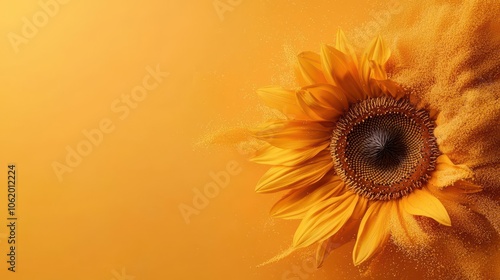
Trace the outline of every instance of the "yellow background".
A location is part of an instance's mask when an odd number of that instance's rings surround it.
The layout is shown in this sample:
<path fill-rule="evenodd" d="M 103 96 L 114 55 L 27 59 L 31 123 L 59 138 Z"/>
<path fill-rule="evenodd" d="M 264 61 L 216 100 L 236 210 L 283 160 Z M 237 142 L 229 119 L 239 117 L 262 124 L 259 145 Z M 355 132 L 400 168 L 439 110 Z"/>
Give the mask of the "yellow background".
<path fill-rule="evenodd" d="M 215 131 L 260 119 L 255 89 L 270 84 L 293 85 L 290 57 L 303 50 L 318 51 L 321 43 L 333 43 L 337 28 L 342 27 L 348 34 L 374 20 L 374 12 L 388 10 L 388 3 L 364 0 L 334 1 L 245 0 L 221 1 L 233 6 L 219 17 L 212 0 L 83 1 L 73 0 L 59 6 L 59 10 L 15 51 L 9 36 L 12 32 L 21 36 L 25 17 L 32 22 L 34 15 L 43 10 L 37 0 L 1 1 L 0 80 L 1 84 L 0 155 L 0 183 L 2 187 L 0 198 L 0 279 L 73 279 L 116 279 L 122 272 L 137 279 L 333 279 L 352 278 L 358 273 L 351 265 L 351 245 L 344 246 L 328 259 L 323 269 L 299 275 L 290 272 L 296 266 L 305 272 L 308 250 L 262 268 L 257 266 L 288 247 L 297 223 L 269 218 L 268 211 L 279 195 L 256 195 L 253 187 L 266 168 L 247 162 L 247 156 L 229 148 L 199 144 Z M 16 163 L 18 168 L 17 235 L 17 273 L 8 272 L 6 263 L 7 167 L 8 163 Z M 213 180 L 209 173 L 223 171 L 232 160 L 239 164 L 242 172 L 231 177 L 229 184 L 186 224 L 179 210 L 179 204 L 193 205 L 194 189 L 201 190 Z M 70 173 L 64 173 L 60 182 L 53 168 L 53 162 L 65 163 L 67 145 L 73 149 L 86 139 L 81 130 L 95 130 L 103 119 L 110 119 L 115 127 Z M 113 102 L 139 85 L 148 73 L 146 67 L 157 67 L 170 75 L 122 120 L 111 108 Z"/>

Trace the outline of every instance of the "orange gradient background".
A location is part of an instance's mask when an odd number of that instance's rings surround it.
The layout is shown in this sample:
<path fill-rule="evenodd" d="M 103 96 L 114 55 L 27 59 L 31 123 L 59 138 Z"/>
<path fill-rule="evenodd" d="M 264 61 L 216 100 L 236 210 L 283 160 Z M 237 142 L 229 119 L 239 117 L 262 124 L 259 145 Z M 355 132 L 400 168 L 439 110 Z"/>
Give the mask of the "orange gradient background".
<path fill-rule="evenodd" d="M 322 43 L 333 43 L 336 31 L 340 26 L 349 34 L 373 21 L 377 11 L 386 11 L 390 4 L 383 1 L 264 1 L 219 1 L 234 4 L 221 17 L 215 9 L 213 0 L 195 1 L 170 0 L 120 1 L 68 1 L 41 27 L 15 49 L 9 38 L 11 32 L 21 35 L 25 18 L 32 21 L 35 14 L 42 10 L 38 0 L 18 0 L 1 2 L 0 79 L 1 84 L 0 155 L 1 185 L 0 202 L 0 279 L 46 279 L 50 280 L 85 279 L 122 280 L 116 275 L 124 273 L 137 280 L 168 279 L 357 279 L 358 271 L 352 265 L 350 254 L 352 243 L 340 248 L 320 270 L 312 272 L 308 267 L 307 250 L 270 265 L 257 266 L 287 248 L 291 242 L 297 222 L 271 219 L 267 213 L 278 195 L 256 195 L 253 188 L 266 167 L 247 162 L 247 156 L 230 148 L 200 144 L 211 132 L 261 119 L 257 111 L 259 103 L 254 93 L 258 87 L 279 83 L 286 86 L 293 84 L 290 57 L 303 50 L 318 51 Z M 230 183 L 187 223 L 179 211 L 179 204 L 192 205 L 194 191 L 213 181 L 209 174 L 225 170 L 227 164 L 234 161 L 242 169 L 240 173 L 230 177 Z M 9 163 L 17 163 L 17 273 L 7 272 L 7 167 Z M 102 119 L 110 119 L 115 129 L 102 137 L 102 142 L 59 180 L 53 168 L 53 162 L 65 163 L 68 146 L 74 149 L 86 139 L 81 130 L 97 129 Z M 142 83 L 148 66 L 153 67 L 170 74 L 123 119 L 111 108 L 113 103 Z M 298 266 L 303 274 L 292 272 Z"/>

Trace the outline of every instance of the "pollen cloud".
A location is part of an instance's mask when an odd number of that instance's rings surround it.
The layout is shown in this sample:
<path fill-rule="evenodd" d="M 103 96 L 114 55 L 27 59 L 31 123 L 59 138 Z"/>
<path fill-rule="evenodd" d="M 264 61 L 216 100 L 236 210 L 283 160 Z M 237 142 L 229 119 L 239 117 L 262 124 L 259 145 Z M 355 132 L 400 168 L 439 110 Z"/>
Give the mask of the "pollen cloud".
<path fill-rule="evenodd" d="M 500 24 L 498 17 L 500 6 L 496 1 L 424 1 L 405 3 L 403 11 L 394 18 L 383 33 L 393 51 L 389 71 L 393 79 L 421 98 L 423 103 L 439 112 L 435 133 L 441 151 L 447 154 L 455 164 L 464 164 L 474 171 L 474 183 L 483 187 L 483 191 L 473 196 L 471 201 L 465 201 L 466 209 L 451 202 L 445 205 L 452 219 L 453 227 L 439 232 L 433 250 L 422 253 L 428 262 L 439 261 L 447 265 L 440 271 L 432 270 L 429 274 L 474 279 L 497 278 L 499 271 L 492 271 L 491 267 L 498 266 L 498 252 L 491 248 L 498 248 L 499 220 L 497 212 L 499 208 L 500 168 L 500 128 L 497 121 L 500 116 Z M 405 248 L 405 240 L 400 240 L 394 235 L 395 242 Z M 379 268 L 390 266 L 379 263 Z"/>
<path fill-rule="evenodd" d="M 500 25 L 498 18 L 500 7 L 496 1 L 464 1 L 460 4 L 452 1 L 423 1 L 407 7 L 388 28 L 388 36 L 383 36 L 393 44 L 393 79 L 406 86 L 422 97 L 425 103 L 430 104 L 439 111 L 438 126 L 435 133 L 439 140 L 439 145 L 442 151 L 448 154 L 455 163 L 465 164 L 474 170 L 477 182 L 484 187 L 484 193 L 492 194 L 498 197 L 498 189 L 500 185 L 500 129 L 498 125 L 500 110 Z"/>

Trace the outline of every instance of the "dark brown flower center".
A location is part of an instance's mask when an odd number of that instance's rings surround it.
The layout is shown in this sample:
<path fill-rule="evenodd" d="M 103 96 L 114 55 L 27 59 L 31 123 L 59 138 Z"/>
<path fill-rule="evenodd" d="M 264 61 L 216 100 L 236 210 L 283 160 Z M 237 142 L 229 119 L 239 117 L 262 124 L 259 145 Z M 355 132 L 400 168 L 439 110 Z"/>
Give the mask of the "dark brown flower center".
<path fill-rule="evenodd" d="M 406 195 L 416 188 L 420 188 L 430 177 L 430 173 L 435 169 L 435 162 L 439 152 L 433 132 L 435 126 L 427 111 L 423 109 L 418 110 L 405 98 L 398 100 L 388 97 L 381 97 L 364 100 L 353 105 L 345 115 L 338 121 L 333 133 L 331 145 L 331 151 L 336 173 L 341 177 L 349 188 L 360 195 L 376 200 L 385 200 L 396 199 Z"/>

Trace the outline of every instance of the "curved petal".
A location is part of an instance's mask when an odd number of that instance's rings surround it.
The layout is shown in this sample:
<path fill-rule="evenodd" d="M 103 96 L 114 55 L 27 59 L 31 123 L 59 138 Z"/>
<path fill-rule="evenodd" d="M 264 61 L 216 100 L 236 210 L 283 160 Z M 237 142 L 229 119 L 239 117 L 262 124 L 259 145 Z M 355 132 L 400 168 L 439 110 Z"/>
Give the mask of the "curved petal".
<path fill-rule="evenodd" d="M 279 148 L 269 144 L 265 144 L 262 148 L 258 150 L 254 156 L 250 160 L 257 163 L 261 164 L 274 165 L 291 166 L 295 166 L 300 164 L 312 158 L 317 155 L 320 151 L 325 150 L 329 145 L 328 141 L 323 144 L 317 147 L 305 149 L 298 150 L 290 149 L 285 149 Z"/>
<path fill-rule="evenodd" d="M 403 97 L 404 97 L 405 94 L 403 89 L 400 85 L 395 82 L 391 80 L 387 79 L 388 80 L 376 80 L 376 82 L 379 88 L 387 94 L 398 100 Z"/>
<path fill-rule="evenodd" d="M 316 53 L 312 52 L 302 52 L 297 56 L 298 62 L 298 67 L 302 77 L 304 81 L 308 84 L 327 83 L 327 81 L 322 71 L 321 64 L 320 55 Z"/>
<path fill-rule="evenodd" d="M 336 244 L 330 241 L 330 239 L 328 239 L 321 242 L 320 243 L 317 248 L 316 255 L 316 267 L 319 268 L 323 265 L 323 263 L 326 258 L 334 249 L 338 248 Z"/>
<path fill-rule="evenodd" d="M 403 208 L 402 203 L 396 203 L 394 207 L 395 209 L 391 216 L 391 230 L 392 234 L 397 236 L 399 232 L 403 232 L 403 234 L 399 234 L 404 236 L 405 238 L 409 239 L 410 234 L 407 225 L 407 219 L 409 223 L 413 221 L 409 219 L 414 219 L 413 215 L 410 214 L 406 212 Z"/>
<path fill-rule="evenodd" d="M 372 71 L 371 78 L 375 79 L 376 80 L 386 80 L 387 78 L 387 74 L 383 66 L 383 65 L 377 63 L 373 60 L 369 60 L 369 65 Z"/>
<path fill-rule="evenodd" d="M 437 158 L 436 167 L 435 171 L 433 172 L 429 181 L 429 184 L 431 184 L 437 188 L 441 189 L 451 185 L 460 180 L 472 178 L 473 172 L 465 165 L 454 165 L 446 155 L 442 155 Z"/>
<path fill-rule="evenodd" d="M 355 245 L 353 251 L 353 260 L 355 265 L 358 265 L 367 260 L 382 249 L 389 237 L 389 226 L 387 217 L 389 217 L 391 211 L 393 211 L 393 201 L 376 201 L 371 204 L 362 220 L 361 221 Z"/>
<path fill-rule="evenodd" d="M 342 91 L 332 85 L 326 84 L 318 84 L 307 87 L 305 87 L 301 90 L 297 91 L 297 100 L 303 111 L 312 119 L 328 121 L 336 121 L 348 108 L 348 102 L 346 97 Z"/>
<path fill-rule="evenodd" d="M 317 182 L 332 168 L 333 162 L 328 151 L 323 151 L 314 158 L 300 166 L 289 167 L 279 166 L 273 166 L 267 171 L 259 181 L 256 187 L 256 193 L 265 193 L 276 192 L 289 189 L 296 189 L 308 186 Z"/>
<path fill-rule="evenodd" d="M 272 208 L 270 212 L 271 215 L 278 218 L 289 219 L 297 219 L 302 218 L 308 210 L 316 204 L 329 198 L 340 194 L 344 189 L 344 183 L 340 178 L 334 175 L 325 175 L 322 179 L 313 185 L 301 189 L 293 190 L 278 201 Z"/>
<path fill-rule="evenodd" d="M 360 87 L 358 77 L 357 69 L 346 54 L 328 45 L 322 45 L 321 62 L 324 74 L 328 82 L 341 88 L 348 93 L 349 102 L 354 102 L 365 99 L 366 95 Z"/>
<path fill-rule="evenodd" d="M 351 219 L 360 221 L 364 216 L 368 207 L 369 200 L 367 198 L 360 196 L 359 199 L 357 206 L 352 215 Z"/>
<path fill-rule="evenodd" d="M 328 238 L 340 230 L 344 226 L 351 216 L 355 208 L 359 198 L 359 196 L 351 192 L 347 192 L 342 195 L 337 197 L 332 197 L 319 203 L 310 209 L 300 224 L 294 236 L 293 243 L 293 247 L 297 248 L 301 247 L 305 247 Z"/>
<path fill-rule="evenodd" d="M 360 67 L 361 69 L 362 80 L 367 84 L 371 78 L 378 80 L 386 80 L 387 76 L 384 67 L 391 54 L 390 50 L 385 44 L 380 36 L 379 36 L 373 40 L 363 55 Z"/>
<path fill-rule="evenodd" d="M 473 183 L 462 180 L 456 182 L 452 185 L 448 186 L 445 188 L 438 188 L 431 184 L 427 184 L 427 187 L 430 192 L 439 199 L 444 202 L 445 200 L 452 201 L 455 203 L 467 204 L 470 201 L 468 197 L 463 194 L 470 194 L 480 192 L 482 191 L 482 187 Z"/>
<path fill-rule="evenodd" d="M 296 99 L 296 95 L 294 90 L 288 90 L 283 88 L 279 86 L 267 86 L 269 87 L 264 87 L 257 90 L 257 93 L 264 102 L 268 107 L 274 108 L 280 111 L 292 119 L 308 119 L 307 115 L 303 112 Z"/>
<path fill-rule="evenodd" d="M 312 147 L 316 147 L 324 145 L 328 141 L 331 136 L 332 127 L 326 127 L 319 122 L 303 121 L 293 121 L 279 120 L 277 121 L 273 121 L 263 125 L 261 128 L 253 131 L 255 137 L 261 140 L 265 141 L 274 146 L 284 149 L 302 149 Z"/>
<path fill-rule="evenodd" d="M 416 246 L 420 248 L 424 248 L 430 244 L 431 239 L 428 233 L 424 231 L 417 221 L 415 217 L 404 210 L 401 203 L 396 202 L 394 206 L 395 210 L 391 213 L 391 217 L 387 217 L 390 221 L 390 226 L 391 238 L 394 243 L 406 248 L 413 248 Z"/>
<path fill-rule="evenodd" d="M 316 253 L 316 264 L 317 268 L 321 267 L 324 261 L 329 254 L 334 250 L 340 247 L 354 238 L 359 225 L 359 221 L 350 220 L 335 234 L 331 237 L 321 242 L 318 246 Z"/>
<path fill-rule="evenodd" d="M 317 249 L 316 258 L 316 264 L 318 268 L 322 265 L 324 260 L 330 253 L 330 252 L 346 243 L 355 238 L 356 233 L 359 227 L 361 218 L 363 217 L 366 212 L 368 200 L 363 197 L 359 197 L 358 202 L 350 219 L 339 231 L 326 240 L 320 243 Z"/>
<path fill-rule="evenodd" d="M 350 55 L 352 62 L 356 65 L 358 64 L 357 57 L 355 53 L 354 49 L 350 43 L 348 41 L 344 33 L 340 28 L 337 32 L 336 37 L 336 43 L 335 48 L 346 54 Z"/>
<path fill-rule="evenodd" d="M 338 87 L 328 84 L 316 84 L 304 87 L 303 86 L 303 90 L 306 90 L 316 97 L 321 103 L 325 105 L 333 108 L 339 111 L 343 111 L 348 109 L 349 105 L 348 100 L 346 96 L 347 95 L 343 90 Z"/>
<path fill-rule="evenodd" d="M 366 51 L 367 57 L 369 61 L 373 61 L 377 64 L 383 66 L 387 62 L 391 55 L 391 50 L 385 44 L 381 36 L 376 37 L 378 38 L 373 39 Z"/>
<path fill-rule="evenodd" d="M 451 226 L 451 221 L 447 211 L 444 207 L 442 203 L 426 189 L 415 189 L 412 193 L 407 196 L 403 197 L 400 202 L 403 208 L 407 213 L 418 216 L 423 216 L 428 217 L 433 219 L 439 223 L 447 226 Z"/>
<path fill-rule="evenodd" d="M 323 45 L 321 49 L 321 63 L 324 74 L 327 81 L 332 84 L 336 85 L 343 80 L 344 76 L 348 75 L 350 66 L 348 62 L 345 54 L 338 50 L 332 47 L 327 45 Z"/>
<path fill-rule="evenodd" d="M 455 184 L 454 183 L 450 189 L 456 189 L 456 190 L 466 194 L 477 193 L 482 191 L 483 189 L 483 187 L 479 185 L 474 184 L 474 183 L 462 180 L 461 181 L 457 181 Z"/>

